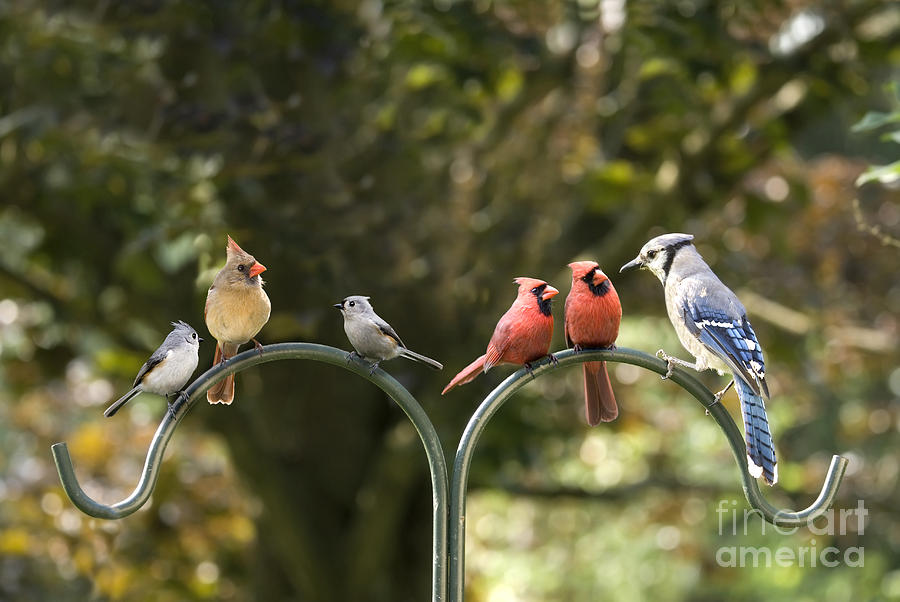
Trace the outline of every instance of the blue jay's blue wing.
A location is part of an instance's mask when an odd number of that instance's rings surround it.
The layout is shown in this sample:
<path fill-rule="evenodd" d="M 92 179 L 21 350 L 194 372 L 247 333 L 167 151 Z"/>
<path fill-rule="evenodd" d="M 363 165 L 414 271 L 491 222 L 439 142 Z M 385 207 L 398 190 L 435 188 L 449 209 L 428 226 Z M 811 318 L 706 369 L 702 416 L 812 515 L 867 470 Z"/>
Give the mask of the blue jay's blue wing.
<path fill-rule="evenodd" d="M 721 309 L 715 308 L 706 303 L 706 297 L 695 297 L 684 301 L 683 309 L 686 325 L 689 331 L 717 356 L 758 395 L 762 394 L 769 395 L 765 377 L 765 367 L 762 352 L 754 331 L 745 314 L 738 317 L 731 316 Z"/>

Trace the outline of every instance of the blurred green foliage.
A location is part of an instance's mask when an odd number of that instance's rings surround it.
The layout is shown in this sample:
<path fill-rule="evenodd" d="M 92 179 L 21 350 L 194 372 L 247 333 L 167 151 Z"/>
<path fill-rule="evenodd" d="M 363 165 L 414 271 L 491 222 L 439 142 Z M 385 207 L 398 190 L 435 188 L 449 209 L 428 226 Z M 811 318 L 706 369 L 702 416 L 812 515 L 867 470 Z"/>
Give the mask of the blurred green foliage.
<path fill-rule="evenodd" d="M 853 187 L 866 165 L 896 161 L 896 141 L 851 129 L 868 111 L 896 114 L 884 84 L 897 78 L 900 56 L 898 7 L 877 1 L 799 2 L 617 1 L 562 3 L 490 1 L 191 2 L 174 0 L 40 2 L 25 0 L 0 4 L 0 361 L 0 599 L 421 601 L 430 589 L 431 495 L 418 441 L 402 415 L 374 388 L 323 365 L 268 365 L 240 375 L 233 407 L 197 407 L 173 440 L 152 504 L 121 523 L 87 519 L 69 504 L 58 484 L 47 447 L 66 439 L 87 492 L 110 503 L 130 492 L 164 402 L 145 395 L 112 420 L 101 416 L 177 318 L 204 332 L 202 310 L 206 287 L 223 261 L 226 232 L 265 264 L 273 314 L 262 341 L 307 340 L 348 347 L 332 303 L 351 293 L 366 294 L 411 347 L 447 365 L 440 375 L 399 359 L 384 366 L 423 402 L 450 452 L 476 404 L 508 370 L 500 368 L 442 399 L 438 393 L 453 373 L 482 352 L 497 319 L 514 297 L 514 276 L 545 277 L 566 293 L 569 260 L 595 257 L 612 277 L 626 308 L 619 344 L 652 352 L 661 347 L 685 357 L 666 321 L 658 282 L 647 274 L 614 275 L 648 238 L 665 231 L 691 231 L 705 257 L 743 300 L 766 352 L 773 396 L 768 412 L 780 454 L 781 480 L 770 496 L 782 506 L 806 507 L 835 451 L 852 459 L 837 507 L 870 509 L 866 529 L 831 535 L 761 533 L 758 519 L 746 535 L 720 528 L 717 507 L 744 509 L 731 457 L 718 430 L 678 388 L 625 365 L 612 370 L 622 412 L 617 422 L 590 430 L 582 423 L 580 370 L 534 382 L 498 416 L 482 441 L 471 481 L 467 600 L 484 601 L 900 599 L 900 458 L 900 389 L 897 250 L 876 233 L 897 238 L 900 210 L 896 189 L 877 181 Z M 724 546 L 799 547 L 865 547 L 865 566 L 726 568 L 716 558 Z M 204 345 L 201 366 L 211 363 L 212 346 Z M 725 383 L 708 373 L 711 389 Z"/>

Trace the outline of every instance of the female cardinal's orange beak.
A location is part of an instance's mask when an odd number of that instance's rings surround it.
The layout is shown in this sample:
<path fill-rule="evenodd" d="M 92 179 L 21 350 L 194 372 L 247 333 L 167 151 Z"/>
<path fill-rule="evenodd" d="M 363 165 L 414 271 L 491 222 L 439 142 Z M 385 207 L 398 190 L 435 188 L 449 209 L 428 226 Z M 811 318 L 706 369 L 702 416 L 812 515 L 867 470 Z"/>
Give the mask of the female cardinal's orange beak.
<path fill-rule="evenodd" d="M 542 300 L 546 300 L 550 299 L 559 293 L 557 289 L 553 287 L 548 284 L 545 289 L 541 296 Z"/>
<path fill-rule="evenodd" d="M 249 269 L 249 276 L 252 278 L 263 272 L 267 269 L 263 264 L 257 262 Z"/>

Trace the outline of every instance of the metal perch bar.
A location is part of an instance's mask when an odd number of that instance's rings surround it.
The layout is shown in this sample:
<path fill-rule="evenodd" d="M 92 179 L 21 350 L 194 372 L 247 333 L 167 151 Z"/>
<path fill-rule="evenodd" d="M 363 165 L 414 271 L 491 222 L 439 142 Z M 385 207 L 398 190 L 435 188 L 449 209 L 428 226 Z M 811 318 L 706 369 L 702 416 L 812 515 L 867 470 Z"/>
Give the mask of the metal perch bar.
<path fill-rule="evenodd" d="M 780 526 L 799 526 L 825 513 L 833 503 L 848 463 L 846 458 L 834 454 L 819 497 L 807 508 L 800 511 L 780 510 L 771 505 L 762 495 L 756 479 L 749 474 L 746 459 L 746 445 L 740 431 L 724 406 L 716 402 L 713 394 L 694 376 L 677 367 L 670 380 L 692 394 L 710 413 L 727 437 L 741 475 L 744 493 L 750 505 L 761 512 L 765 519 Z M 520 369 L 495 388 L 474 413 L 466 427 L 457 450 L 451 477 L 450 496 L 449 554 L 450 558 L 450 601 L 462 602 L 464 598 L 464 570 L 466 495 L 469 470 L 476 445 L 489 420 L 509 398 L 533 379 L 524 369 Z M 555 354 L 559 364 L 546 362 L 533 369 L 533 376 L 537 377 L 568 366 L 588 361 L 622 362 L 642 367 L 662 375 L 668 370 L 666 362 L 640 351 L 621 348 L 612 350 L 587 350 L 577 354 L 570 349 Z"/>
<path fill-rule="evenodd" d="M 206 390 L 227 375 L 266 362 L 290 359 L 309 359 L 345 368 L 376 384 L 404 410 L 416 429 L 423 443 L 430 468 L 433 496 L 433 602 L 447 599 L 462 602 L 464 593 L 464 563 L 466 492 L 469 470 L 476 445 L 489 420 L 514 393 L 533 379 L 524 369 L 520 369 L 505 380 L 482 402 L 467 424 L 456 453 L 449 489 L 446 460 L 435 429 L 425 412 L 408 391 L 387 373 L 379 369 L 370 375 L 368 364 L 358 360 L 347 363 L 347 352 L 331 347 L 308 343 L 282 343 L 264 347 L 261 354 L 252 349 L 241 353 L 224 364 L 213 367 L 196 379 L 186 391 L 186 399 L 176 402 L 172 412 L 167 412 L 153 438 L 138 485 L 126 499 L 111 505 L 102 504 L 89 497 L 79 485 L 65 442 L 53 445 L 52 450 L 63 487 L 75 506 L 90 516 L 107 519 L 117 519 L 130 515 L 147 502 L 158 479 L 160 466 L 166 446 L 178 424 L 196 402 L 205 398 Z M 825 513 L 833 503 L 848 463 L 847 459 L 834 455 L 819 496 L 807 509 L 796 511 L 775 509 L 762 495 L 757 480 L 750 475 L 746 463 L 746 446 L 740 431 L 723 405 L 715 402 L 714 396 L 693 374 L 676 368 L 670 379 L 693 395 L 716 421 L 727 437 L 741 475 L 744 493 L 750 505 L 759 511 L 766 520 L 780 526 L 799 526 Z M 589 350 L 576 354 L 570 349 L 556 354 L 558 364 L 544 363 L 533 370 L 533 378 L 568 366 L 588 361 L 603 361 L 629 363 L 665 375 L 668 365 L 658 358 L 636 350 L 616 349 L 612 350 Z"/>
<path fill-rule="evenodd" d="M 63 488 L 75 506 L 90 516 L 106 519 L 120 519 L 132 514 L 148 501 L 156 484 L 166 446 L 178 424 L 196 402 L 205 399 L 205 392 L 215 383 L 228 375 L 262 363 L 289 359 L 314 360 L 344 368 L 372 382 L 380 388 L 405 412 L 416 429 L 425 449 L 430 471 L 433 496 L 433 554 L 432 601 L 446 600 L 447 582 L 446 556 L 448 509 L 448 477 L 446 459 L 437 434 L 428 416 L 409 391 L 387 373 L 380 369 L 371 374 L 369 365 L 359 360 L 348 362 L 346 351 L 327 346 L 309 343 L 280 343 L 263 347 L 262 354 L 252 348 L 206 371 L 186 389 L 186 399 L 175 404 L 172 412 L 167 412 L 152 440 L 138 484 L 133 492 L 122 501 L 108 505 L 96 501 L 86 494 L 78 482 L 66 443 L 56 443 L 51 448 Z"/>

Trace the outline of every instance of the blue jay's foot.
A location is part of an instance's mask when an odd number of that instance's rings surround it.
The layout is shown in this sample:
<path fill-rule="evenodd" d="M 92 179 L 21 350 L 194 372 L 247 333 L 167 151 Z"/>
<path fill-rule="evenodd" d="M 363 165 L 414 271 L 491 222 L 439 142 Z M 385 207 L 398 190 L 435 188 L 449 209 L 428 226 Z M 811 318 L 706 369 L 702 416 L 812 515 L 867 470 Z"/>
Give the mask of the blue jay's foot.
<path fill-rule="evenodd" d="M 733 378 L 726 387 L 714 395 L 714 404 L 719 403 L 721 399 L 731 388 L 734 384 Z"/>
<path fill-rule="evenodd" d="M 261 355 L 263 354 L 263 346 L 255 339 L 250 339 L 253 341 L 256 352 Z"/>
<path fill-rule="evenodd" d="M 371 364 L 369 375 L 372 376 L 377 369 L 378 369 L 380 364 L 380 360 L 378 360 Z"/>
<path fill-rule="evenodd" d="M 666 354 L 663 349 L 657 351 L 656 356 L 667 363 L 667 373 L 660 378 L 663 380 L 669 379 L 672 375 L 676 365 L 692 369 L 696 369 L 694 364 Z"/>
<path fill-rule="evenodd" d="M 550 353 L 549 353 L 547 357 L 548 357 L 549 363 L 555 366 L 558 365 L 558 360 L 554 354 Z"/>

